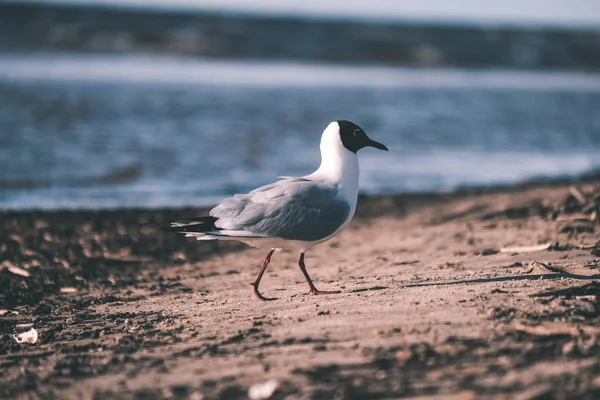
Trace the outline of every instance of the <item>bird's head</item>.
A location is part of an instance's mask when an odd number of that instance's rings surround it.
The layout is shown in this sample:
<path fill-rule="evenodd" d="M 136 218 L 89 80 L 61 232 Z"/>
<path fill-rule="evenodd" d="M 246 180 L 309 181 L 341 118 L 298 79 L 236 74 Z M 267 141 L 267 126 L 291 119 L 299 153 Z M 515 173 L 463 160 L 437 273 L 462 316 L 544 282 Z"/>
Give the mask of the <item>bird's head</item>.
<path fill-rule="evenodd" d="M 340 120 L 332 123 L 338 125 L 339 137 L 344 147 L 353 153 L 357 153 L 357 151 L 365 147 L 373 147 L 382 150 L 388 151 L 388 148 L 383 144 L 373 140 L 368 137 L 362 128 L 352 122 L 344 120 Z"/>

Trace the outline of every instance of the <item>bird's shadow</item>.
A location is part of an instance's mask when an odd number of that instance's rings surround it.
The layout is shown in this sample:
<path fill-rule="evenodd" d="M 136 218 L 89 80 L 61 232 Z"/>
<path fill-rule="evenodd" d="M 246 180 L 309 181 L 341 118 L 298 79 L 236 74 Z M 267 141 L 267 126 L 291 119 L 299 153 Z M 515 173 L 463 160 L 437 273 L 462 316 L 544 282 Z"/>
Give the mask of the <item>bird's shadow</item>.
<path fill-rule="evenodd" d="M 550 279 L 569 278 L 581 280 L 594 280 L 600 278 L 600 274 L 586 275 L 573 274 L 565 272 L 561 272 L 557 273 L 553 273 L 529 275 L 507 276 L 491 278 L 468 279 L 456 281 L 407 284 L 402 286 L 404 288 L 428 287 L 435 286 L 448 286 L 468 284 L 500 282 L 523 281 L 525 280 L 530 281 L 542 279 Z"/>
<path fill-rule="evenodd" d="M 373 286 L 375 287 L 362 288 L 356 289 L 349 291 L 352 293 L 357 293 L 371 291 L 384 290 L 389 288 L 386 286 Z"/>

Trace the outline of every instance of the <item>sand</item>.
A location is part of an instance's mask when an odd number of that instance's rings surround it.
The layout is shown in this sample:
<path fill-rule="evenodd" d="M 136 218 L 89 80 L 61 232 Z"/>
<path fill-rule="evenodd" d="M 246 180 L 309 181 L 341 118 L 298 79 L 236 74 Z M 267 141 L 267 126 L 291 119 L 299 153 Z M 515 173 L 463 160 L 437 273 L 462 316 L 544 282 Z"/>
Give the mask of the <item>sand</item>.
<path fill-rule="evenodd" d="M 147 398 L 233 399 L 246 397 L 254 384 L 253 395 L 278 399 L 431 398 L 600 398 L 600 220 L 597 214 L 600 179 L 571 187 L 571 183 L 526 186 L 442 195 L 420 195 L 361 198 L 356 218 L 344 233 L 308 253 L 305 265 L 320 290 L 341 290 L 340 294 L 312 297 L 297 265 L 297 253 L 276 252 L 260 286 L 263 294 L 278 300 L 262 302 L 253 297 L 249 283 L 253 281 L 266 252 L 235 243 L 205 243 L 155 229 L 172 218 L 198 215 L 202 210 L 133 210 L 129 211 L 5 213 L 0 215 L 2 266 L 0 273 L 0 398 L 120 399 Z M 17 344 L 11 334 L 33 327 L 40 333 L 36 344 Z"/>

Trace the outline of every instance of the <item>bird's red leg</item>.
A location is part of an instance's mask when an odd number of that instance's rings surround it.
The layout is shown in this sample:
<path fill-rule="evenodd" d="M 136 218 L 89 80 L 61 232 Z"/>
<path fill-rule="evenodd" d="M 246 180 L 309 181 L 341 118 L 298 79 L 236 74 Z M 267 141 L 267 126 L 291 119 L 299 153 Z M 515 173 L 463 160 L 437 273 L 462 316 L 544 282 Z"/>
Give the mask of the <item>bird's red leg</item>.
<path fill-rule="evenodd" d="M 271 257 L 275 250 L 273 248 L 267 255 L 264 260 L 263 264 L 257 276 L 255 281 L 251 284 L 253 288 L 253 293 L 255 297 L 262 301 L 275 300 L 274 298 L 266 298 L 259 293 L 258 287 L 264 273 L 267 267 L 270 262 Z"/>
<path fill-rule="evenodd" d="M 298 264 L 308 283 L 310 288 L 310 293 L 314 295 L 320 295 L 333 294 L 340 293 L 340 291 L 319 291 L 314 285 L 311 279 L 306 270 L 304 262 L 304 253 L 301 253 L 300 257 L 299 262 Z"/>

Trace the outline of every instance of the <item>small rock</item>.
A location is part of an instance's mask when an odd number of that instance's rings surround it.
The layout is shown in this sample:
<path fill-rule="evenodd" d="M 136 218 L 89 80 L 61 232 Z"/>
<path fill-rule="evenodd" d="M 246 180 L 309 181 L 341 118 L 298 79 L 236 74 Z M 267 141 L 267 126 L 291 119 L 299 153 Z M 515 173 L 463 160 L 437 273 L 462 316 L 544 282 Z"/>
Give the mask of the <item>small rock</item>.
<path fill-rule="evenodd" d="M 23 343 L 28 342 L 26 343 L 34 344 L 37 342 L 38 338 L 38 333 L 36 329 L 32 328 L 28 331 L 13 335 L 13 337 L 17 343 Z"/>
<path fill-rule="evenodd" d="M 413 354 L 411 350 L 409 349 L 402 349 L 404 350 L 400 350 L 395 353 L 395 358 L 400 364 L 404 364 L 412 358 Z"/>
<path fill-rule="evenodd" d="M 563 355 L 571 355 L 577 347 L 575 342 L 573 341 L 572 341 L 565 343 L 562 347 L 562 351 Z"/>
<path fill-rule="evenodd" d="M 203 400 L 204 398 L 204 397 L 201 393 L 197 392 L 193 392 L 189 397 L 189 400 Z"/>
<path fill-rule="evenodd" d="M 494 319 L 509 318 L 514 313 L 514 309 L 501 307 L 493 307 L 489 309 L 488 310 L 486 314 L 489 319 Z"/>
<path fill-rule="evenodd" d="M 250 387 L 248 391 L 248 397 L 252 400 L 259 400 L 268 399 L 272 396 L 279 385 L 278 381 L 270 380 L 264 383 L 255 384 Z"/>

